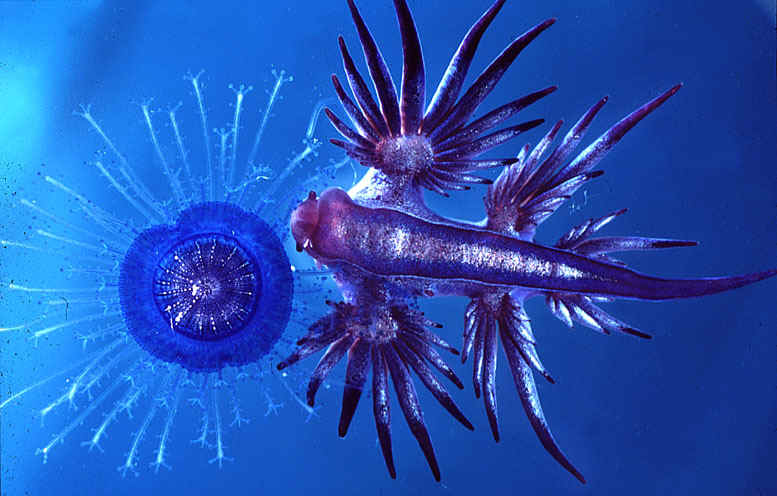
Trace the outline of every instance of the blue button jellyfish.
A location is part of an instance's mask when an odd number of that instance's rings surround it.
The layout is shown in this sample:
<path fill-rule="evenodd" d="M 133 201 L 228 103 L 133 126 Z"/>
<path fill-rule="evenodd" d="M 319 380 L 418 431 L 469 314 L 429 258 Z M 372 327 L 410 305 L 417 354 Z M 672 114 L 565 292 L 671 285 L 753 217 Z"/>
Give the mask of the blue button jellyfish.
<path fill-rule="evenodd" d="M 39 451 L 45 462 L 53 448 L 84 423 L 93 427 L 82 444 L 99 449 L 107 431 L 122 415 L 145 405 L 145 414 L 132 420 L 138 424 L 119 470 L 135 472 L 140 459 L 147 458 L 156 470 L 166 465 L 171 429 L 183 398 L 203 412 L 196 441 L 215 450 L 211 464 L 225 461 L 224 428 L 246 422 L 236 383 L 260 379 L 271 373 L 270 358 L 291 348 L 287 328 L 294 314 L 306 311 L 294 296 L 319 283 L 316 268 L 298 270 L 287 257 L 288 215 L 301 190 L 325 183 L 349 162 L 347 158 L 317 170 L 306 182 L 295 184 L 288 180 L 301 165 L 316 155 L 319 142 L 313 135 L 323 104 L 317 105 L 308 125 L 303 149 L 276 173 L 257 162 L 260 141 L 282 86 L 291 79 L 281 71 L 276 76 L 252 143 L 243 157 L 238 142 L 245 97 L 251 87 L 234 88 L 235 98 L 229 128 L 217 131 L 217 140 L 212 144 L 200 75 L 190 77 L 197 113 L 191 118 L 204 140 L 203 153 L 196 160 L 185 144 L 176 106 L 165 114 L 172 135 L 168 151 L 148 103 L 140 106 L 152 147 L 171 198 L 160 202 L 86 106 L 79 112 L 101 139 L 106 149 L 93 164 L 109 185 L 135 211 L 141 223 L 91 200 L 54 177 L 44 176 L 48 188 L 75 206 L 79 220 L 59 209 L 45 208 L 33 199 L 20 199 L 38 225 L 33 230 L 35 240 L 0 240 L 2 248 L 26 250 L 45 265 L 54 261 L 73 264 L 64 269 L 73 279 L 73 287 L 34 287 L 15 279 L 6 285 L 8 291 L 37 299 L 49 311 L 27 322 L 0 327 L 0 331 L 27 331 L 35 341 L 57 332 L 74 332 L 89 354 L 2 400 L 0 411 L 19 401 L 25 394 L 65 377 L 65 389 L 39 411 L 41 420 L 60 406 L 81 406 Z M 152 420 L 164 418 L 155 448 L 148 447 Z M 295 400 L 311 415 L 314 410 L 299 399 L 286 378 L 280 380 Z M 279 407 L 265 388 L 268 414 Z"/>

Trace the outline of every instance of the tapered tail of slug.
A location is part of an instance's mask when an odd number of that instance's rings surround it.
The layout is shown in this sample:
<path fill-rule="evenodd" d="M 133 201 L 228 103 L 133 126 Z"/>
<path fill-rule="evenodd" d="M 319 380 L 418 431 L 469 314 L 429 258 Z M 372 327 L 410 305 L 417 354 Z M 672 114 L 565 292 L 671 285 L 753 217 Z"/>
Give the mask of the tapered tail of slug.
<path fill-rule="evenodd" d="M 647 251 L 659 249 L 696 246 L 697 242 L 660 238 L 634 237 L 593 237 L 599 230 L 628 210 L 622 209 L 598 218 L 592 218 L 571 229 L 556 242 L 555 247 L 583 256 L 595 261 L 606 262 L 609 266 L 600 271 L 603 280 L 612 279 L 603 285 L 610 287 L 609 291 L 590 292 L 611 296 L 652 300 L 658 300 L 701 296 L 730 290 L 762 280 L 777 274 L 777 270 L 773 270 L 736 276 L 681 280 L 662 279 L 644 275 L 622 268 L 625 264 L 613 257 L 612 253 L 631 251 Z M 570 319 L 561 319 L 570 324 Z M 573 303 L 572 307 L 580 307 Z"/>
<path fill-rule="evenodd" d="M 766 271 L 736 276 L 682 280 L 662 279 L 649 277 L 637 274 L 627 290 L 623 291 L 619 296 L 649 300 L 660 300 L 695 297 L 713 294 L 739 288 L 762 280 L 777 275 L 777 270 Z"/>

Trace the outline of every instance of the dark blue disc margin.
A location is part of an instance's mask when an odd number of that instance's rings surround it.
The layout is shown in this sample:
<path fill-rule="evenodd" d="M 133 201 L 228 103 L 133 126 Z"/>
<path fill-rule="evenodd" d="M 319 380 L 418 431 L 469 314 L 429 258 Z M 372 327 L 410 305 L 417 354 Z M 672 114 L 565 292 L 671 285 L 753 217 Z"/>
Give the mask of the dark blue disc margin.
<path fill-rule="evenodd" d="M 128 331 L 140 346 L 154 356 L 168 363 L 176 363 L 192 371 L 216 371 L 228 366 L 238 366 L 256 362 L 269 353 L 286 328 L 291 313 L 294 287 L 290 263 L 282 244 L 269 225 L 259 217 L 232 204 L 221 202 L 204 202 L 192 206 L 181 213 L 176 224 L 151 227 L 139 234 L 128 249 L 120 268 L 119 293 L 121 308 Z M 253 313 L 240 331 L 219 340 L 203 341 L 175 332 L 156 306 L 154 295 L 154 280 L 160 260 L 179 242 L 207 233 L 218 233 L 235 239 L 255 261 L 262 289 Z"/>

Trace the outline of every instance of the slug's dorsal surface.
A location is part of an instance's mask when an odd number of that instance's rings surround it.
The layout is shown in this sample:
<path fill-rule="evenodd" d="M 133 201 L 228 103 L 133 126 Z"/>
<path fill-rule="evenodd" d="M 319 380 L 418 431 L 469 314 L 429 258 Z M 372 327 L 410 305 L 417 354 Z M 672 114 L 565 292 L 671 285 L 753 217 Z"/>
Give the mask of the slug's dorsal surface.
<path fill-rule="evenodd" d="M 339 435 L 345 435 L 371 370 L 372 409 L 388 473 L 396 478 L 390 431 L 390 381 L 405 418 L 437 481 L 441 473 L 420 406 L 411 371 L 453 417 L 467 428 L 472 428 L 434 373 L 435 369 L 459 387 L 464 386 L 436 349 L 459 353 L 432 330 L 442 327 L 426 319 L 416 306 L 419 298 L 440 295 L 465 296 L 471 300 L 464 312 L 464 336 L 460 355 L 463 362 L 472 357 L 474 394 L 482 398 L 494 439 L 500 440 L 496 398 L 497 351 L 501 342 L 520 399 L 534 432 L 551 456 L 582 483 L 586 480 L 564 455 L 552 435 L 540 403 L 532 371 L 554 382 L 538 356 L 535 337 L 523 304 L 532 296 L 543 296 L 552 312 L 569 326 L 576 322 L 606 334 L 620 332 L 645 338 L 650 336 L 609 315 L 598 305 L 620 298 L 655 300 L 699 296 L 736 288 L 775 275 L 774 270 L 740 276 L 681 280 L 664 279 L 637 273 L 610 256 L 618 251 L 694 246 L 692 241 L 637 237 L 593 237 L 623 210 L 576 226 L 551 247 L 534 242 L 535 229 L 588 181 L 602 174 L 592 170 L 627 132 L 679 90 L 678 84 L 627 115 L 585 148 L 577 150 L 592 120 L 608 99 L 600 99 L 568 131 L 557 146 L 551 147 L 563 124 L 558 121 L 532 150 L 527 144 L 515 158 L 477 159 L 479 155 L 543 123 L 538 118 L 493 131 L 528 105 L 556 90 L 554 85 L 519 98 L 469 121 L 522 49 L 556 21 L 548 18 L 517 38 L 462 92 L 477 45 L 505 1 L 497 0 L 468 31 L 454 55 L 429 105 L 424 110 L 425 80 L 423 59 L 416 28 L 405 0 L 394 0 L 402 39 L 404 63 L 399 97 L 387 66 L 353 0 L 347 0 L 376 93 L 373 97 L 340 36 L 338 40 L 352 100 L 335 75 L 333 84 L 350 126 L 328 108 L 326 114 L 346 141 L 331 140 L 369 170 L 349 192 L 330 188 L 317 199 L 312 193 L 293 214 L 292 229 L 298 247 L 331 269 L 345 301 L 331 304 L 332 312 L 313 324 L 295 352 L 277 366 L 281 369 L 326 348 L 307 389 L 309 405 L 333 367 L 347 355 L 347 364 Z M 470 184 L 490 184 L 485 199 L 487 217 L 476 224 L 449 219 L 431 210 L 423 200 L 424 188 L 448 196 L 448 191 L 468 188 Z M 496 167 L 503 168 L 495 181 L 471 175 L 475 171 Z"/>

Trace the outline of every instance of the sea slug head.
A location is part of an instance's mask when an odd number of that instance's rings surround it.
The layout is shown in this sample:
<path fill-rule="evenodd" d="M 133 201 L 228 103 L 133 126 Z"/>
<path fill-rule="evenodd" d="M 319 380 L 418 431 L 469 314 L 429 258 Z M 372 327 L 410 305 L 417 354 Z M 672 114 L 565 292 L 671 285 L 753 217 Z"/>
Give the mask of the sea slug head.
<path fill-rule="evenodd" d="M 311 191 L 306 199 L 292 212 L 291 219 L 291 228 L 292 234 L 296 242 L 296 249 L 300 252 L 310 246 L 312 236 L 318 226 L 319 218 L 319 202 L 315 192 Z"/>

